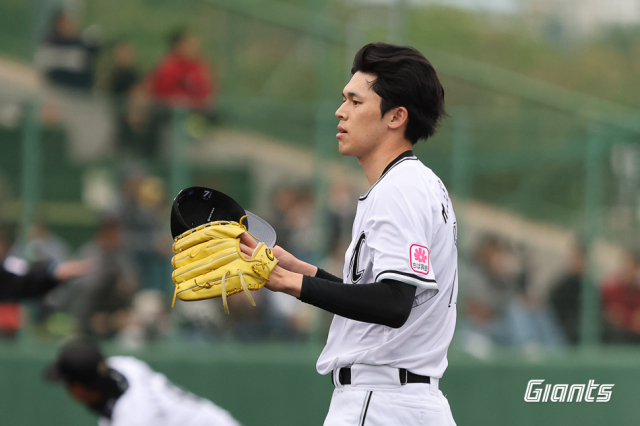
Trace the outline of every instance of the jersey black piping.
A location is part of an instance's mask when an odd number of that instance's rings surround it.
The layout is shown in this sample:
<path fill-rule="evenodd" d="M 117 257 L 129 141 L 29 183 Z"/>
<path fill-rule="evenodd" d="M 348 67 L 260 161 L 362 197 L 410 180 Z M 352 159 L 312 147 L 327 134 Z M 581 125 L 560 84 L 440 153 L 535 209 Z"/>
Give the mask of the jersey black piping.
<path fill-rule="evenodd" d="M 368 391 L 368 392 L 365 398 L 365 405 L 364 405 L 361 417 L 361 422 L 360 420 L 359 426 L 364 426 L 366 419 L 368 409 L 370 401 L 372 395 L 372 391 Z"/>
<path fill-rule="evenodd" d="M 387 175 L 390 170 L 402 162 L 408 160 L 418 160 L 418 158 L 413 155 L 411 149 L 401 154 L 388 165 L 385 169 L 380 177 L 369 189 L 365 194 L 360 195 L 359 201 L 365 200 L 368 196 L 373 188 Z"/>
<path fill-rule="evenodd" d="M 377 282 L 380 275 L 388 273 L 391 273 L 417 279 L 418 280 L 425 282 L 432 283 L 436 283 L 437 285 L 437 281 L 433 279 L 429 279 L 420 277 L 414 274 L 392 270 L 387 270 L 380 272 L 376 277 L 375 281 Z"/>
<path fill-rule="evenodd" d="M 457 269 L 454 274 L 454 278 L 452 283 L 452 287 L 448 307 L 451 307 L 452 303 L 453 291 L 454 293 L 456 279 L 457 275 Z"/>

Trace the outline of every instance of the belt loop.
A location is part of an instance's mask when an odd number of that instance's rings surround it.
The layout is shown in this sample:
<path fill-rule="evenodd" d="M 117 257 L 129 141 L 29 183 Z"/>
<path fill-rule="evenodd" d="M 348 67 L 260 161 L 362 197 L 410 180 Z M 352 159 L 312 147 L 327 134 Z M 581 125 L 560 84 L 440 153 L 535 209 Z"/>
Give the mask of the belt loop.
<path fill-rule="evenodd" d="M 430 390 L 433 391 L 438 391 L 439 389 L 439 379 L 431 377 L 430 382 Z"/>
<path fill-rule="evenodd" d="M 340 368 L 337 368 L 332 371 L 332 379 L 333 383 L 336 388 L 342 388 L 343 386 L 340 380 Z"/>
<path fill-rule="evenodd" d="M 403 386 L 407 384 L 408 382 L 408 370 L 406 369 L 399 369 L 400 380 L 400 384 Z"/>

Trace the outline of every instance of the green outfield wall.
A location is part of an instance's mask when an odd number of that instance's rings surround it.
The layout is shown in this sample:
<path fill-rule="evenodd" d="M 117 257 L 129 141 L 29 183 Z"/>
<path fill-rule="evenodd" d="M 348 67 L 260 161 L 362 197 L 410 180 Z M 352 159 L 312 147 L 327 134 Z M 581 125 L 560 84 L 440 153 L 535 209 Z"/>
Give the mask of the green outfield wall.
<path fill-rule="evenodd" d="M 458 425 L 532 426 L 543 425 L 583 426 L 592 425 L 637 425 L 640 418 L 640 364 L 637 350 L 601 350 L 597 352 L 568 354 L 531 362 L 516 354 L 503 354 L 491 362 L 474 360 L 455 353 L 451 354 L 451 364 L 441 383 L 441 388 L 448 398 Z M 178 384 L 225 407 L 246 426 L 280 426 L 321 425 L 331 397 L 332 387 L 328 378 L 320 376 L 314 371 L 318 348 L 292 347 L 181 345 L 177 347 L 149 348 L 137 355 Z M 41 370 L 55 353 L 52 346 L 35 347 L 0 347 L 0 425 L 62 425 L 69 426 L 94 424 L 95 417 L 70 399 L 62 388 L 40 382 Z M 586 384 L 592 379 L 598 384 L 615 384 L 610 402 L 526 403 L 524 397 L 527 382 L 533 379 L 543 379 L 552 384 Z M 107 348 L 109 354 L 117 353 Z"/>

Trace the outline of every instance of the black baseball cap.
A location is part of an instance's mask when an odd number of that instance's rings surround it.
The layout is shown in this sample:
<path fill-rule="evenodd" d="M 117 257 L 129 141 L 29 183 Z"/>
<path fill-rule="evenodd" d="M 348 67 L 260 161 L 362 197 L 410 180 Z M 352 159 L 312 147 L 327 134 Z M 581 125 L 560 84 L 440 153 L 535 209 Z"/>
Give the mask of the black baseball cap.
<path fill-rule="evenodd" d="M 184 189 L 178 193 L 174 200 L 171 213 L 171 233 L 174 238 L 191 229 L 206 223 L 218 221 L 230 221 L 242 223 L 255 238 L 270 247 L 275 245 L 277 237 L 276 233 L 272 226 L 263 219 L 247 210 L 243 209 L 233 198 L 219 191 L 210 188 L 194 186 Z"/>
<path fill-rule="evenodd" d="M 103 356 L 97 344 L 92 340 L 88 338 L 76 338 L 63 345 L 59 351 L 55 361 L 45 368 L 43 375 L 44 380 L 50 382 L 61 382 L 68 383 L 77 382 L 90 386 L 96 384 L 108 376 L 109 369 L 106 364 Z"/>

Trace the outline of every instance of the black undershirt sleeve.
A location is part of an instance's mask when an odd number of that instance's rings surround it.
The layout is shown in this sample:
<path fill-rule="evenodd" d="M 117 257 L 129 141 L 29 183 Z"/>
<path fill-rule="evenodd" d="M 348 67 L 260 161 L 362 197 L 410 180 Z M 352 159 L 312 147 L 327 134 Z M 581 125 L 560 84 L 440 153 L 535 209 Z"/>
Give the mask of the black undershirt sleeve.
<path fill-rule="evenodd" d="M 17 275 L 11 272 L 7 271 L 4 267 L 0 267 L 0 301 L 16 301 L 22 299 L 40 297 L 56 286 L 59 282 L 50 274 L 50 263 L 43 262 L 32 266 L 26 275 Z"/>
<path fill-rule="evenodd" d="M 388 326 L 394 328 L 399 328 L 405 323 L 411 312 L 416 291 L 416 286 L 393 280 L 386 280 L 377 283 L 352 285 L 316 277 L 304 276 L 299 300 L 335 314 L 349 319 Z"/>
<path fill-rule="evenodd" d="M 318 268 L 315 277 L 318 278 L 331 281 L 338 282 L 342 283 L 344 281 L 342 279 L 320 268 Z"/>

